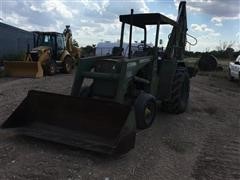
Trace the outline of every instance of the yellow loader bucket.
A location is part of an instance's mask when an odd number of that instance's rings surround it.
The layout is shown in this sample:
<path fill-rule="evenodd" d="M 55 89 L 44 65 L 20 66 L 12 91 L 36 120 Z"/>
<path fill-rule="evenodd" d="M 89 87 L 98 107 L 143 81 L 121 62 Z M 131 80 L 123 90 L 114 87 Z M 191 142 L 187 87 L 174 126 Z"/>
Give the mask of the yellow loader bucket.
<path fill-rule="evenodd" d="M 8 76 L 15 77 L 31 77 L 38 78 L 43 77 L 43 70 L 41 64 L 38 62 L 14 61 L 4 61 L 4 65 L 5 71 Z"/>
<path fill-rule="evenodd" d="M 2 124 L 2 128 L 12 128 L 18 133 L 30 136 L 52 141 L 78 147 L 103 153 L 111 154 L 115 153 L 122 154 L 127 152 L 134 147 L 136 132 L 135 133 L 136 128 L 134 114 L 130 106 L 123 105 L 118 103 L 107 101 L 83 98 L 36 91 L 30 91 L 24 100 L 8 119 Z"/>

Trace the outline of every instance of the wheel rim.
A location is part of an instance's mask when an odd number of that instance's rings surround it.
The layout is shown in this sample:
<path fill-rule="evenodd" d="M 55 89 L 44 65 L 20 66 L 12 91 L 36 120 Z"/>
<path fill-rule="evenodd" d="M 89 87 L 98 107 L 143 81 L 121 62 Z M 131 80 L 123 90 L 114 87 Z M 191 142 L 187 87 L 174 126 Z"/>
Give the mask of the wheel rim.
<path fill-rule="evenodd" d="M 146 124 L 149 124 L 147 125 L 151 124 L 151 123 L 153 120 L 155 113 L 155 106 L 154 102 L 149 102 L 145 108 L 144 113 L 145 120 Z"/>

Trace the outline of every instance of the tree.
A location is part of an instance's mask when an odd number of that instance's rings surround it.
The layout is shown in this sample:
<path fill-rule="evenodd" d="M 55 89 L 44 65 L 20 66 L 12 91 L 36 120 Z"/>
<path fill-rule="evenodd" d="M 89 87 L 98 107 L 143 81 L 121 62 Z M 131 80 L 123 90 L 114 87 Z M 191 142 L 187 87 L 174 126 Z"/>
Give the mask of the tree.
<path fill-rule="evenodd" d="M 73 42 L 73 46 L 78 47 L 79 47 L 79 44 L 78 43 L 74 38 L 72 44 Z"/>
<path fill-rule="evenodd" d="M 225 51 L 226 54 L 231 61 L 233 58 L 234 49 L 230 47 L 228 47 Z"/>
<path fill-rule="evenodd" d="M 82 53 L 82 54 L 84 57 L 87 56 L 91 56 L 95 54 L 96 46 L 94 43 L 91 47 L 91 45 L 84 46 L 86 47 L 81 47 Z"/>
<path fill-rule="evenodd" d="M 220 44 L 216 47 L 217 51 L 224 51 L 228 48 L 232 48 L 232 46 L 236 43 L 233 41 L 228 41 L 230 42 L 226 41 L 223 41 L 223 43 L 220 39 L 219 43 Z"/>

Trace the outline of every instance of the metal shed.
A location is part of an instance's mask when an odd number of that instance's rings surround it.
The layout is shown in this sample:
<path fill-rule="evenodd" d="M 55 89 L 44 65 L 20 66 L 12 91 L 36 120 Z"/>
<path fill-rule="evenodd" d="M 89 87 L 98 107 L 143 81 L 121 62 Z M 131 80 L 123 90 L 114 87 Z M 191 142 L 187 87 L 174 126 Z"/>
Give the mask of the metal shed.
<path fill-rule="evenodd" d="M 34 38 L 33 36 L 33 32 L 26 31 L 13 26 L 8 25 L 0 22 L 0 61 L 6 59 L 10 59 L 13 57 L 15 57 L 22 53 L 26 52 L 28 44 L 29 44 L 31 49 L 33 46 L 33 42 Z"/>

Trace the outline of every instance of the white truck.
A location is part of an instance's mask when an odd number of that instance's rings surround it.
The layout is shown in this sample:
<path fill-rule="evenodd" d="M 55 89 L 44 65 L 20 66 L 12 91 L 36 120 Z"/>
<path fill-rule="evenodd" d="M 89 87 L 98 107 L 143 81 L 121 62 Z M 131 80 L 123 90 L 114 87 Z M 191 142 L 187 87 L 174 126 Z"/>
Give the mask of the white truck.
<path fill-rule="evenodd" d="M 229 80 L 233 80 L 235 79 L 240 80 L 240 54 L 235 61 L 236 62 L 230 62 L 229 65 L 229 72 L 228 77 L 229 75 Z"/>

